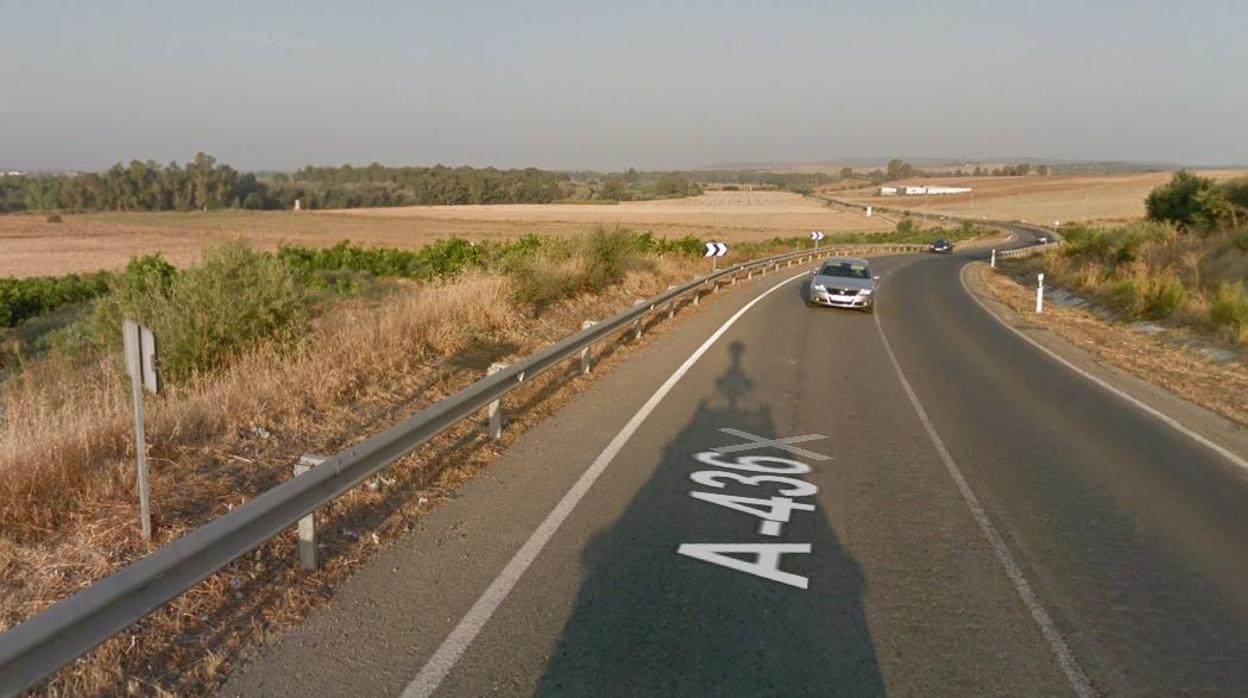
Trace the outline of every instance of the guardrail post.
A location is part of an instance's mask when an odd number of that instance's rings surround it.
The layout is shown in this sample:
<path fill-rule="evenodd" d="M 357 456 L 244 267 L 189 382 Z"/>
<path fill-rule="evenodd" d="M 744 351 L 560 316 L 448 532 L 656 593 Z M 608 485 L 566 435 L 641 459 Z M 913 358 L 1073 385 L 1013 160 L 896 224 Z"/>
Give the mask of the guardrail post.
<path fill-rule="evenodd" d="M 586 375 L 590 373 L 592 366 L 592 359 L 591 346 L 587 345 L 580 351 L 580 357 L 581 371 L 582 375 Z M 598 324 L 593 320 L 584 320 L 580 329 L 586 330 Z"/>
<path fill-rule="evenodd" d="M 738 276 L 737 272 L 735 272 L 731 275 L 730 280 L 730 285 L 735 285 Z"/>
<path fill-rule="evenodd" d="M 301 568 L 306 571 L 311 571 L 317 569 L 317 549 L 315 536 L 314 511 L 299 519 L 297 526 L 298 548 Z M 294 466 L 294 475 L 297 477 L 325 461 L 327 457 L 311 454 L 303 454 Z"/>
<path fill-rule="evenodd" d="M 643 333 L 643 321 L 645 316 L 643 315 L 633 322 L 634 340 L 640 340 Z M 638 300 L 634 303 L 634 307 L 638 306 L 644 303 L 644 299 Z"/>
<path fill-rule="evenodd" d="M 677 299 L 672 297 L 668 304 L 668 308 L 667 319 L 672 319 L 676 311 L 676 307 Z M 677 287 L 673 285 L 669 285 L 667 290 L 670 292 Z"/>
<path fill-rule="evenodd" d="M 501 438 L 502 423 L 501 402 L 501 397 L 491 402 L 487 407 L 488 423 L 488 431 L 489 437 L 493 440 L 497 440 Z M 487 375 L 492 375 L 506 368 L 507 364 L 499 362 L 495 362 L 488 368 Z"/>

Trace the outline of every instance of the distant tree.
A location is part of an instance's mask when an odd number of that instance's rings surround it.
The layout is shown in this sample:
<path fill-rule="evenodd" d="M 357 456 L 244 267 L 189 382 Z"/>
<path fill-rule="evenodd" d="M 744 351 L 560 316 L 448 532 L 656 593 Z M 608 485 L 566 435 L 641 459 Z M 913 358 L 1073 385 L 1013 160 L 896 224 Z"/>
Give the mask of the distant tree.
<path fill-rule="evenodd" d="M 1185 170 L 1180 170 L 1174 174 L 1170 182 L 1154 188 L 1145 200 L 1148 218 L 1153 220 L 1173 222 L 1185 228 L 1197 225 L 1208 225 L 1211 221 L 1215 222 L 1226 200 L 1224 195 L 1210 194 L 1216 189 L 1212 179 L 1191 174 Z"/>
<path fill-rule="evenodd" d="M 628 181 L 625 176 L 617 175 L 607 176 L 599 193 L 599 198 L 607 200 L 624 201 L 629 200 Z"/>
<path fill-rule="evenodd" d="M 895 180 L 908 178 L 914 175 L 914 168 L 908 163 L 900 159 L 894 158 L 889 161 L 887 165 L 887 178 L 890 180 Z"/>
<path fill-rule="evenodd" d="M 1037 174 L 1041 176 L 1050 176 L 1050 167 L 1047 165 L 1041 165 L 1036 168 L 1037 170 Z"/>
<path fill-rule="evenodd" d="M 846 166 L 841 168 L 839 175 L 842 180 L 850 180 L 854 178 L 854 170 L 850 167 Z"/>

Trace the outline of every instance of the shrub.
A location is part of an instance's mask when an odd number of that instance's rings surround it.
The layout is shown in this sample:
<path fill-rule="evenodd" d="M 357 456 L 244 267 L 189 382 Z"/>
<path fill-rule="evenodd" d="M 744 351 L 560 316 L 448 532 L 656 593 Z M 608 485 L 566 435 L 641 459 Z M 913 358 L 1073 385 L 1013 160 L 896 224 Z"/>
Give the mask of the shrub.
<path fill-rule="evenodd" d="M 51 214 L 46 217 L 45 220 L 48 223 L 62 223 L 63 221 L 62 217 L 58 214 Z"/>
<path fill-rule="evenodd" d="M 1129 316 L 1137 315 L 1141 307 L 1141 295 L 1135 279 L 1131 277 L 1114 279 L 1109 290 L 1109 301 L 1118 310 Z"/>
<path fill-rule="evenodd" d="M 587 292 L 600 292 L 612 285 L 622 282 L 628 272 L 652 263 L 644 258 L 646 251 L 660 244 L 647 234 L 640 235 L 625 229 L 598 228 L 580 240 L 544 238 L 526 244 L 526 251 L 505 250 L 503 270 L 511 276 L 514 299 L 539 311 L 555 302 Z"/>
<path fill-rule="evenodd" d="M 99 347 L 120 347 L 119 320 L 129 316 L 151 327 L 157 336 L 162 373 L 169 383 L 181 382 L 196 374 L 220 368 L 234 358 L 262 344 L 288 345 L 305 332 L 310 314 L 308 299 L 289 267 L 275 256 L 255 251 L 239 241 L 208 248 L 199 264 L 179 273 L 158 256 L 134 259 L 113 285 L 113 293 L 101 300 L 91 321 Z"/>
<path fill-rule="evenodd" d="M 69 275 L 61 277 L 0 278 L 0 327 L 13 327 L 29 318 L 46 313 L 66 305 L 88 301 L 105 293 L 109 286 L 110 273 L 99 273 L 87 276 Z"/>
<path fill-rule="evenodd" d="M 1218 286 L 1210 307 L 1210 318 L 1216 327 L 1228 329 L 1231 335 L 1240 341 L 1248 341 L 1248 296 L 1245 292 L 1243 281 L 1228 282 L 1223 280 Z"/>
<path fill-rule="evenodd" d="M 1186 290 L 1182 283 L 1179 279 L 1171 277 L 1153 280 L 1148 294 L 1144 301 L 1143 316 L 1149 319 L 1156 320 L 1166 319 L 1172 315 L 1182 306 L 1186 296 Z"/>

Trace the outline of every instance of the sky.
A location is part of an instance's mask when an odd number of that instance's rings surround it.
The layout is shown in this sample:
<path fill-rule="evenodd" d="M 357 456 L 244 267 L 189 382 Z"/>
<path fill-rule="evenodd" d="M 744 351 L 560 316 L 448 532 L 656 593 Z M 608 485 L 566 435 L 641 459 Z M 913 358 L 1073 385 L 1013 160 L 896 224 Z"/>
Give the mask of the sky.
<path fill-rule="evenodd" d="M 891 156 L 986 160 L 1019 156 L 1050 159 L 1165 161 L 1192 165 L 1248 163 L 1248 3 L 1241 0 L 1091 0 L 791 1 L 714 1 L 340 2 L 0 2 L 0 169 L 99 169 L 133 159 L 186 161 L 202 150 L 244 171 L 290 169 L 309 164 L 466 165 L 566 169 L 668 169 L 743 162 L 820 162 Z"/>

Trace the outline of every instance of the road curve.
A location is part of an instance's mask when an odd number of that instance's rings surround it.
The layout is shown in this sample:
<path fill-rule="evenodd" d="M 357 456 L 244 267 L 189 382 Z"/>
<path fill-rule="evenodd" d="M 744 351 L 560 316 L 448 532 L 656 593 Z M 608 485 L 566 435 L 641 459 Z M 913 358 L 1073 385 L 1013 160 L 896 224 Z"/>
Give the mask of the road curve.
<path fill-rule="evenodd" d="M 424 520 L 421 529 L 378 554 L 320 611 L 229 680 L 222 695 L 742 694 L 793 695 L 1245 695 L 1248 680 L 1248 475 L 1206 448 L 1078 375 L 1010 332 L 967 297 L 957 278 L 966 257 L 884 257 L 875 266 L 884 276 L 876 315 L 805 307 L 805 278 L 767 275 L 696 313 L 581 394 L 564 410 L 526 434 L 497 464 Z"/>

